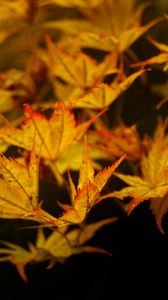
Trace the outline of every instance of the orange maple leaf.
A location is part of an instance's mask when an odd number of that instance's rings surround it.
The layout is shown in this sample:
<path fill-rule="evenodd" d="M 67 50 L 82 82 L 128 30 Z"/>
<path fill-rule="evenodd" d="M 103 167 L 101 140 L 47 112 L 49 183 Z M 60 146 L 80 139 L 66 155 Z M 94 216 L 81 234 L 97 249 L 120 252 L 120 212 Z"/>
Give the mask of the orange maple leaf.
<path fill-rule="evenodd" d="M 36 154 L 44 158 L 46 163 L 53 169 L 56 167 L 56 162 L 69 148 L 73 143 L 80 140 L 83 136 L 89 127 L 104 111 L 101 112 L 90 119 L 78 125 L 76 124 L 76 120 L 74 114 L 69 110 L 64 107 L 63 103 L 56 103 L 54 112 L 51 115 L 49 119 L 48 119 L 42 114 L 34 110 L 30 105 L 26 104 L 24 106 L 26 117 L 23 122 L 20 128 L 15 127 L 10 124 L 0 129 L 0 136 L 4 141 L 8 143 L 25 149 L 30 150 L 32 146 L 32 142 L 34 138 L 34 135 L 36 135 L 35 142 L 35 148 Z"/>
<path fill-rule="evenodd" d="M 114 157 L 119 157 L 125 153 L 128 160 L 141 160 L 142 156 L 144 152 L 144 147 L 143 142 L 140 138 L 140 137 L 136 128 L 137 127 L 133 125 L 129 127 L 127 127 L 123 124 L 122 124 L 111 130 L 104 128 L 91 133 L 94 139 L 95 137 L 95 142 L 96 143 L 92 142 L 93 147 L 94 147 L 107 154 L 110 160 Z"/>
<path fill-rule="evenodd" d="M 94 176 L 94 171 L 91 160 L 89 159 L 87 145 L 85 140 L 83 155 L 83 161 L 80 168 L 79 175 L 79 179 L 77 189 L 77 191 L 71 179 L 70 180 L 71 193 L 72 205 L 61 205 L 65 210 L 62 216 L 58 218 L 57 222 L 57 226 L 62 226 L 66 224 L 81 223 L 83 222 L 91 208 L 96 205 L 98 200 L 100 196 L 100 193 L 110 177 L 118 166 L 123 160 L 125 158 L 125 154 L 113 164 L 110 166 L 100 171 Z"/>
<path fill-rule="evenodd" d="M 110 197 L 115 197 L 121 199 L 128 197 L 132 198 L 128 211 L 131 212 L 137 205 L 146 200 L 151 200 L 151 208 L 155 216 L 158 227 L 163 231 L 161 225 L 161 221 L 163 216 L 166 212 L 168 208 L 168 203 L 167 199 L 168 191 L 168 167 L 167 163 L 168 159 L 168 137 L 166 131 L 167 124 L 163 122 L 159 122 L 152 140 L 150 138 L 148 141 L 148 154 L 143 156 L 141 162 L 141 171 L 142 175 L 138 176 L 115 173 L 114 175 L 125 182 L 128 186 L 123 188 L 119 191 L 115 191 L 109 194 L 102 197 L 102 199 Z"/>

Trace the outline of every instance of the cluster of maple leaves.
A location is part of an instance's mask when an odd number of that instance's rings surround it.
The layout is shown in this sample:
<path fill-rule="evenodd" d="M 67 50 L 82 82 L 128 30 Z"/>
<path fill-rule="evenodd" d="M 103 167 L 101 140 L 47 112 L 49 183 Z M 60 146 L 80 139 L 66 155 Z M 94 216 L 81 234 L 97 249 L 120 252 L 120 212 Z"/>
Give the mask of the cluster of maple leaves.
<path fill-rule="evenodd" d="M 136 124 L 128 127 L 120 119 L 115 127 L 108 123 L 108 110 L 113 108 L 113 101 L 117 102 L 120 97 L 134 82 L 138 78 L 143 78 L 149 65 L 164 64 L 163 71 L 167 71 L 168 59 L 168 46 L 158 42 L 150 37 L 149 41 L 159 50 L 159 54 L 142 62 L 134 61 L 135 55 L 129 64 L 125 57 L 134 42 L 153 26 L 160 22 L 163 18 L 153 20 L 141 26 L 142 11 L 150 4 L 143 4 L 136 8 L 133 0 L 126 1 L 122 0 L 54 0 L 48 1 L 40 0 L 1 1 L 0 30 L 0 55 L 7 55 L 7 50 L 15 58 L 16 64 L 4 69 L 0 74 L 0 152 L 0 218 L 31 220 L 39 227 L 35 244 L 29 243 L 28 250 L 9 242 L 2 242 L 6 247 L 0 249 L 0 261 L 9 261 L 15 265 L 22 278 L 26 281 L 25 264 L 34 262 L 48 261 L 51 268 L 57 262 L 64 262 L 67 257 L 83 251 L 109 253 L 99 248 L 88 246 L 87 242 L 99 228 L 116 220 L 116 218 L 107 219 L 93 223 L 87 223 L 90 210 L 101 201 L 108 198 L 129 199 L 128 214 L 142 201 L 150 199 L 150 206 L 156 219 L 158 227 L 163 233 L 162 218 L 168 208 L 168 148 L 167 119 L 158 121 L 153 136 L 146 135 L 140 136 Z M 50 199 L 39 199 L 39 188 L 40 172 L 42 166 L 50 173 L 57 189 L 58 184 L 70 194 L 66 204 L 59 199 L 55 199 L 62 208 L 62 214 L 56 217 L 57 212 L 50 213 L 43 208 L 43 202 Z M 109 186 L 110 192 L 102 192 L 108 180 L 113 174 L 128 185 L 119 190 Z M 49 18 L 46 12 L 48 7 L 59 12 L 72 8 L 74 13 L 70 18 L 66 15 Z M 121 164 L 124 159 L 132 166 L 133 174 L 123 174 Z M 101 59 L 84 50 L 85 48 L 101 53 Z M 15 157 L 8 157 L 8 150 L 13 145 L 15 150 Z M 78 173 L 78 182 L 74 183 L 71 174 L 72 170 Z M 53 231 L 47 236 L 41 227 L 48 227 Z M 104 159 L 109 161 L 109 166 L 104 169 L 101 163 Z M 119 165 L 121 172 L 115 172 Z M 20 60 L 20 52 L 25 54 Z"/>

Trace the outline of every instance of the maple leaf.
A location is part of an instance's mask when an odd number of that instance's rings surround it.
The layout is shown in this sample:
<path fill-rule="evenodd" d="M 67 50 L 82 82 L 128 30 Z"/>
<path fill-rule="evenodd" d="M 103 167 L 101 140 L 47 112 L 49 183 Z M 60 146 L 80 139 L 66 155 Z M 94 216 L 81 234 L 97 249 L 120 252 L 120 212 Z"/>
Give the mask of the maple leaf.
<path fill-rule="evenodd" d="M 142 14 L 144 10 L 149 4 L 143 4 L 135 10 L 134 7 L 134 1 L 132 0 L 127 1 L 127 3 L 123 0 L 118 1 L 112 0 L 104 0 L 98 6 L 91 8 L 80 8 L 80 12 L 84 15 L 85 19 L 79 20 L 74 19 L 70 20 L 64 20 L 52 22 L 48 22 L 46 26 L 52 27 L 60 29 L 69 34 L 71 33 L 73 42 L 83 47 L 88 47 L 95 48 L 107 51 L 112 51 L 117 44 L 119 45 L 120 52 L 124 51 L 128 48 L 142 35 L 149 29 L 160 21 L 161 18 L 152 21 L 145 25 L 141 26 L 141 20 Z M 63 44 L 66 40 L 66 35 L 63 39 Z"/>
<path fill-rule="evenodd" d="M 19 274 L 24 281 L 27 282 L 27 277 L 25 271 L 25 266 L 26 264 L 31 262 L 34 258 L 34 253 L 31 252 L 19 246 L 9 242 L 4 241 L 0 241 L 8 248 L 1 248 L 0 251 L 0 262 L 10 261 L 13 265 L 15 265 Z"/>
<path fill-rule="evenodd" d="M 65 211 L 62 216 L 59 217 L 57 221 L 57 226 L 60 227 L 64 225 L 73 223 L 77 224 L 83 222 L 90 209 L 96 204 L 100 196 L 100 193 L 110 177 L 118 166 L 122 161 L 124 159 L 125 155 L 124 155 L 113 164 L 107 168 L 100 171 L 94 176 L 94 169 L 91 161 L 88 155 L 88 150 L 86 141 L 85 141 L 83 153 L 83 160 L 79 172 L 79 179 L 77 189 L 77 191 L 71 179 L 69 180 L 70 184 L 71 195 L 72 205 L 67 205 L 61 204 L 61 205 Z"/>
<path fill-rule="evenodd" d="M 159 54 L 144 61 L 137 63 L 131 65 L 134 67 L 144 66 L 148 65 L 159 64 L 163 64 L 163 71 L 167 71 L 168 69 L 168 45 L 165 45 L 167 44 L 157 42 L 157 41 L 150 37 L 148 37 L 148 39 L 159 51 L 160 49 L 160 54 Z"/>
<path fill-rule="evenodd" d="M 57 168 L 55 163 L 69 148 L 74 142 L 80 140 L 94 120 L 100 116 L 103 112 L 103 111 L 98 114 L 89 120 L 76 126 L 75 116 L 70 110 L 66 109 L 62 103 L 57 103 L 54 111 L 48 120 L 44 115 L 39 113 L 31 108 L 28 104 L 24 105 L 26 117 L 22 124 L 21 128 L 17 128 L 10 125 L 0 129 L 0 136 L 4 141 L 27 150 L 31 149 L 35 133 L 36 132 L 35 146 L 35 150 L 37 154 L 46 159 L 45 161 L 53 170 L 53 172 Z"/>
<path fill-rule="evenodd" d="M 64 99 L 61 96 L 60 101 L 64 103 L 65 107 L 76 108 L 82 108 L 99 109 L 99 110 L 109 106 L 110 105 L 123 93 L 133 84 L 133 82 L 145 72 L 145 70 L 140 70 L 136 72 L 125 78 L 124 80 L 120 82 L 116 79 L 110 84 L 100 83 L 93 85 L 94 86 L 86 90 L 84 90 L 80 88 L 72 88 L 68 89 L 69 86 L 63 85 L 58 82 L 56 84 L 56 95 L 58 90 L 59 88 L 59 92 L 60 96 L 61 94 L 65 96 Z M 50 107 L 49 103 L 47 106 Z"/>
<path fill-rule="evenodd" d="M 72 101 L 69 96 L 68 101 L 65 100 L 65 103 L 69 102 L 72 107 L 80 108 L 84 108 L 101 109 L 110 105 L 125 91 L 129 88 L 134 81 L 146 71 L 144 70 L 140 70 L 136 72 L 125 78 L 125 79 L 119 83 L 117 79 L 113 81 L 110 85 L 102 83 L 95 85 L 91 90 L 87 91 L 84 95 L 80 96 L 78 95 L 76 99 L 76 101 L 72 94 Z"/>
<path fill-rule="evenodd" d="M 9 159 L 2 155 L 0 157 L 0 188 L 1 186 L 0 195 L 0 218 L 25 219 L 32 220 L 43 223 L 53 223 L 56 219 L 42 209 L 40 203 L 38 203 L 38 180 L 39 176 L 38 165 L 38 160 L 35 154 L 34 149 L 30 153 L 30 160 L 28 165 L 22 164 L 13 158 L 9 158 Z"/>
<path fill-rule="evenodd" d="M 143 156 L 141 163 L 141 171 L 142 175 L 140 176 L 127 175 L 123 174 L 115 173 L 116 176 L 125 182 L 128 186 L 123 188 L 119 191 L 115 191 L 112 193 L 101 198 L 110 197 L 108 196 L 115 197 L 121 199 L 128 197 L 133 198 L 130 204 L 129 209 L 130 213 L 137 205 L 145 200 L 151 200 L 151 208 L 156 218 L 157 223 L 159 228 L 161 228 L 161 220 L 164 214 L 167 210 L 168 176 L 168 167 L 167 163 L 168 155 L 168 137 L 166 134 L 166 123 L 159 122 L 152 141 L 149 138 L 148 145 L 149 149 L 148 154 Z"/>
<path fill-rule="evenodd" d="M 86 225 L 83 229 L 79 228 L 71 230 L 72 231 L 67 231 L 67 227 L 62 228 L 58 230 L 54 230 L 46 239 L 42 230 L 40 230 L 39 229 L 36 243 L 36 247 L 40 249 L 42 249 L 46 251 L 50 254 L 52 260 L 54 257 L 56 261 L 58 261 L 63 262 L 65 258 L 66 258 L 74 254 L 80 253 L 83 252 L 97 252 L 109 254 L 107 251 L 96 247 L 85 246 L 84 244 L 94 236 L 97 230 L 108 224 L 115 222 L 117 218 L 110 218 L 98 222 Z"/>
<path fill-rule="evenodd" d="M 122 156 L 125 152 L 127 159 L 132 160 L 141 160 L 142 156 L 144 152 L 144 146 L 137 131 L 136 126 L 134 125 L 127 127 L 123 124 L 121 124 L 121 125 L 111 130 L 106 129 L 106 128 L 98 130 L 97 131 L 92 133 L 95 138 L 95 141 L 92 146 L 106 154 L 110 159 L 114 157 L 118 157 Z"/>
<path fill-rule="evenodd" d="M 25 270 L 25 266 L 29 263 L 38 263 L 42 261 L 49 261 L 49 267 L 53 267 L 56 262 L 64 263 L 65 259 L 74 254 L 78 254 L 84 252 L 96 252 L 110 255 L 110 253 L 103 249 L 96 247 L 84 245 L 87 241 L 93 237 L 97 230 L 108 224 L 113 223 L 118 218 L 112 218 L 100 221 L 85 226 L 81 232 L 81 228 L 71 230 L 67 232 L 67 226 L 60 230 L 55 230 L 46 238 L 42 228 L 38 230 L 37 236 L 35 244 L 29 243 L 27 250 L 19 246 L 9 242 L 1 241 L 7 248 L 0 248 L 0 262 L 8 261 L 15 265 L 19 274 L 25 282 L 27 282 L 27 278 Z"/>
<path fill-rule="evenodd" d="M 107 55 L 103 61 L 99 63 L 94 59 L 85 54 L 80 51 L 75 54 L 71 54 L 57 44 L 54 44 L 51 39 L 47 34 L 45 37 L 48 51 L 48 59 L 46 58 L 44 59 L 48 60 L 48 67 L 52 73 L 52 76 L 57 76 L 66 82 L 74 86 L 83 88 L 84 89 L 91 87 L 96 83 L 102 81 L 106 75 L 112 74 L 118 71 L 116 67 L 117 63 L 117 49 L 113 54 Z"/>
<path fill-rule="evenodd" d="M 117 99 L 119 95 L 126 91 L 135 80 L 144 73 L 145 70 L 140 70 L 127 77 L 122 74 L 123 81 L 119 80 L 119 73 L 110 85 L 102 82 L 106 75 L 114 74 L 120 72 L 117 68 L 118 56 L 118 48 L 117 46 L 110 55 L 105 56 L 105 59 L 100 63 L 96 62 L 95 60 L 81 52 L 74 54 L 69 53 L 58 46 L 59 45 L 54 44 L 48 35 L 46 35 L 46 41 L 48 49 L 48 56 L 50 57 L 44 59 L 48 66 L 55 93 L 59 100 L 63 101 L 66 107 L 77 108 L 84 108 L 101 109 L 108 106 Z M 59 79 L 63 80 L 63 84 Z"/>
<path fill-rule="evenodd" d="M 35 148 L 36 154 L 44 158 L 44 163 L 49 166 L 53 173 L 57 181 L 60 185 L 64 185 L 64 180 L 60 172 L 65 171 L 65 167 L 71 167 L 71 164 L 67 161 L 66 154 L 69 158 L 69 153 L 68 151 L 71 147 L 75 143 L 81 139 L 89 127 L 104 111 L 101 112 L 94 116 L 89 120 L 76 126 L 76 121 L 74 115 L 70 110 L 66 109 L 62 103 L 56 103 L 54 111 L 48 120 L 44 115 L 39 113 L 31 108 L 28 104 L 24 105 L 26 117 L 21 126 L 21 128 L 16 128 L 10 124 L 5 127 L 0 129 L 0 136 L 5 142 L 25 149 L 30 151 L 34 135 L 36 135 L 35 144 Z M 59 166 L 61 167 L 59 170 Z"/>
<path fill-rule="evenodd" d="M 38 202 L 37 204 L 38 185 L 37 187 L 38 169 L 35 155 L 32 151 L 31 153 L 29 166 L 27 167 L 19 163 L 14 159 L 9 159 L 4 156 L 0 156 L 0 172 L 1 176 L 0 181 L 1 190 L 0 203 L 0 213 L 1 217 L 8 218 L 17 218 L 21 217 L 23 218 L 27 216 L 31 216 L 34 209 L 37 208 Z"/>

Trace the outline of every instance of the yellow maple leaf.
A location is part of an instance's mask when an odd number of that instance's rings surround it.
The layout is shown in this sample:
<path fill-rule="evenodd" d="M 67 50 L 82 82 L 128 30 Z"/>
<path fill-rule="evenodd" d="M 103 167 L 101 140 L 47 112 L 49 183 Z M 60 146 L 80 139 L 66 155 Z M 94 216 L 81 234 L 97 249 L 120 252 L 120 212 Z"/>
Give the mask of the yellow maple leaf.
<path fill-rule="evenodd" d="M 145 70 L 140 70 L 136 72 L 127 77 L 122 81 L 120 82 L 119 83 L 117 79 L 110 84 L 101 83 L 96 85 L 91 89 L 87 91 L 82 95 L 77 95 L 77 97 L 75 97 L 72 93 L 71 97 L 69 96 L 67 101 L 65 98 L 65 104 L 68 102 L 72 107 L 81 108 L 101 109 L 107 107 L 113 103 L 120 95 L 128 89 L 135 80 L 145 72 Z"/>
<path fill-rule="evenodd" d="M 130 213 L 137 205 L 145 200 L 151 200 L 151 207 L 155 215 L 158 226 L 161 228 L 161 220 L 164 214 L 167 210 L 168 176 L 168 167 L 167 163 L 168 157 L 168 137 L 166 133 L 166 123 L 159 122 L 153 140 L 149 139 L 148 144 L 148 154 L 143 156 L 141 163 L 141 171 L 142 175 L 140 176 L 127 175 L 123 174 L 115 173 L 116 176 L 125 182 L 128 186 L 123 188 L 119 191 L 116 191 L 104 197 L 115 197 L 121 199 L 128 197 L 132 198 L 129 208 Z"/>
<path fill-rule="evenodd" d="M 84 245 L 87 241 L 93 237 L 97 230 L 101 228 L 105 225 L 112 223 L 117 220 L 115 218 L 110 218 L 90 224 L 85 226 L 81 232 L 81 228 L 71 230 L 67 232 L 67 228 L 65 227 L 60 230 L 54 230 L 47 238 L 42 229 L 39 229 L 36 240 L 35 245 L 29 243 L 27 250 L 19 246 L 9 242 L 1 241 L 7 248 L 0 248 L 0 262 L 8 261 L 15 265 L 19 274 L 25 282 L 27 282 L 27 278 L 25 270 L 25 266 L 29 263 L 37 263 L 43 261 L 49 261 L 49 267 L 53 267 L 57 261 L 63 263 L 65 259 L 74 254 L 78 254 L 82 252 L 97 252 L 110 255 L 110 253 L 103 249 L 96 247 Z"/>
<path fill-rule="evenodd" d="M 100 63 L 81 52 L 79 52 L 72 54 L 62 49 L 58 44 L 54 44 L 48 35 L 46 35 L 46 40 L 48 51 L 47 55 L 44 54 L 42 58 L 48 66 L 51 81 L 53 85 L 56 97 L 64 103 L 66 107 L 75 108 L 84 108 L 101 109 L 108 106 L 116 100 L 123 92 L 127 90 L 136 79 L 143 74 L 145 70 L 140 70 L 126 77 L 122 73 L 122 82 L 119 78 L 119 73 L 114 79 L 111 84 L 107 84 L 103 83 L 104 78 L 108 75 L 121 72 L 117 69 L 118 57 L 118 47 L 116 47 L 112 53 L 105 56 L 104 60 Z"/>
<path fill-rule="evenodd" d="M 1 248 L 0 251 L 0 262 L 8 261 L 15 265 L 19 274 L 24 281 L 27 282 L 27 277 L 25 271 L 25 265 L 33 261 L 34 257 L 35 257 L 34 253 L 27 250 L 19 246 L 9 242 L 1 241 L 7 248 Z"/>
<path fill-rule="evenodd" d="M 107 155 L 110 159 L 114 157 L 119 157 L 123 155 L 124 153 L 126 154 L 126 158 L 130 160 L 141 160 L 142 156 L 144 152 L 144 146 L 137 131 L 136 126 L 133 125 L 127 128 L 124 124 L 120 124 L 122 125 L 116 127 L 116 128 L 109 130 L 105 128 L 103 129 L 98 130 L 92 134 L 95 138 L 95 145 L 93 142 L 93 147 L 94 147 L 107 154 Z"/>
<path fill-rule="evenodd" d="M 77 191 L 70 177 L 71 197 L 72 205 L 61 205 L 65 211 L 62 216 L 58 218 L 57 222 L 57 226 L 60 227 L 66 224 L 81 223 L 83 222 L 86 216 L 90 210 L 97 202 L 100 196 L 100 193 L 110 177 L 118 166 L 122 161 L 124 159 L 125 155 L 124 155 L 113 164 L 107 168 L 105 168 L 94 175 L 94 171 L 92 163 L 88 155 L 88 150 L 86 141 L 85 141 L 83 153 L 83 160 L 79 172 L 79 179 L 77 189 Z"/>
<path fill-rule="evenodd" d="M 93 237 L 97 230 L 101 228 L 105 225 L 115 222 L 117 218 L 110 218 L 108 219 L 102 220 L 95 223 L 87 224 L 81 231 L 81 228 L 74 229 L 68 232 L 66 227 L 65 227 L 58 230 L 55 230 L 46 238 L 42 230 L 40 230 L 39 229 L 36 243 L 36 247 L 40 249 L 42 249 L 46 251 L 50 254 L 50 256 L 56 259 L 56 261 L 62 261 L 73 254 L 75 254 L 83 252 L 99 252 L 106 253 L 107 255 L 107 251 L 94 247 L 85 246 L 84 244 Z"/>
<path fill-rule="evenodd" d="M 76 122 L 74 114 L 70 110 L 66 109 L 62 103 L 56 103 L 54 112 L 48 119 L 42 114 L 34 110 L 30 105 L 26 104 L 24 106 L 26 117 L 22 123 L 21 128 L 17 128 L 10 125 L 0 129 L 0 135 L 2 139 L 9 143 L 25 149 L 30 150 L 32 146 L 32 141 L 36 132 L 35 146 L 35 150 L 37 154 L 52 161 L 56 161 L 61 154 L 65 152 L 72 143 L 76 140 L 80 140 L 94 120 L 104 112 L 99 113 L 91 119 L 76 126 Z"/>
<path fill-rule="evenodd" d="M 56 219 L 42 209 L 38 197 L 38 186 L 39 174 L 38 167 L 39 163 L 34 151 L 33 149 L 30 153 L 30 160 L 28 165 L 22 164 L 16 160 L 12 158 L 7 158 L 3 155 L 0 156 L 0 188 L 1 186 L 0 195 L 0 218 L 24 219 L 37 221 L 37 222 L 53 224 Z"/>
<path fill-rule="evenodd" d="M 48 51 L 46 56 L 42 59 L 46 60 L 51 75 L 60 78 L 65 82 L 75 87 L 78 87 L 84 90 L 89 88 L 93 86 L 97 83 L 102 81 L 106 75 L 112 74 L 118 72 L 117 67 L 118 49 L 111 54 L 106 56 L 104 60 L 100 64 L 94 59 L 83 53 L 81 51 L 74 54 L 69 53 L 69 52 L 62 48 L 58 44 L 54 44 L 51 39 L 47 34 L 46 36 L 46 42 Z"/>
<path fill-rule="evenodd" d="M 32 215 L 33 210 L 37 208 L 38 204 L 37 200 L 38 190 L 37 180 L 38 176 L 38 169 L 35 155 L 32 151 L 28 168 L 19 163 L 14 159 L 9 159 L 4 156 L 0 156 L 0 172 L 1 176 L 0 183 L 1 187 L 0 206 L 0 213 L 1 217 L 8 218 L 19 218 L 19 217 L 23 218 Z"/>
<path fill-rule="evenodd" d="M 30 151 L 32 146 L 32 142 L 35 135 L 35 150 L 37 155 L 44 158 L 44 163 L 52 170 L 53 174 L 60 185 L 63 185 L 64 181 L 61 173 L 64 172 L 66 167 L 71 167 L 71 165 L 67 160 L 69 156 L 68 150 L 73 146 L 73 144 L 80 140 L 91 125 L 105 110 L 92 117 L 92 118 L 78 125 L 76 123 L 75 116 L 70 110 L 65 108 L 63 103 L 55 103 L 55 109 L 48 120 L 43 114 L 42 114 L 32 109 L 30 105 L 26 104 L 24 105 L 26 117 L 20 127 L 18 128 L 10 124 L 0 129 L 0 136 L 2 140 L 9 144 L 12 144 Z"/>
<path fill-rule="evenodd" d="M 145 25 L 141 26 L 141 20 L 142 14 L 144 10 L 149 4 L 144 4 L 140 5 L 136 10 L 134 7 L 134 1 L 130 0 L 126 2 L 123 0 L 118 1 L 112 0 L 103 0 L 98 6 L 91 8 L 80 8 L 80 12 L 84 15 L 85 19 L 78 20 L 74 19 L 70 20 L 64 20 L 52 22 L 48 22 L 46 26 L 52 27 L 60 29 L 69 34 L 71 33 L 73 42 L 83 47 L 88 47 L 95 48 L 107 51 L 112 51 L 117 44 L 118 44 L 121 52 L 125 51 L 128 48 L 142 35 L 149 29 L 160 21 L 160 19 L 154 20 Z M 66 37 L 62 40 L 66 42 Z"/>

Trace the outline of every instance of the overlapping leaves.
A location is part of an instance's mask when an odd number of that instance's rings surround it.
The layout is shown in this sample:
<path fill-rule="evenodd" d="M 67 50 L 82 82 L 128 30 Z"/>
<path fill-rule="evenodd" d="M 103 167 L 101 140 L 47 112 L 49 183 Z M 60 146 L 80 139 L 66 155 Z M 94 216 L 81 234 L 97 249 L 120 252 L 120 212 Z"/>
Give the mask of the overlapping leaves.
<path fill-rule="evenodd" d="M 42 114 L 34 110 L 28 104 L 24 105 L 26 117 L 20 128 L 15 127 L 10 124 L 0 129 L 0 136 L 4 141 L 8 143 L 25 149 L 29 151 L 31 148 L 33 138 L 36 133 L 35 148 L 36 154 L 45 159 L 46 164 L 50 166 L 56 176 L 58 180 L 59 175 L 56 164 L 59 159 L 62 161 L 62 155 L 66 160 L 66 153 L 68 156 L 68 150 L 71 151 L 72 147 L 76 147 L 76 143 L 81 140 L 81 139 L 89 127 L 102 113 L 102 112 L 93 117 L 89 120 L 77 125 L 74 114 L 68 109 L 64 107 L 63 103 L 56 103 L 54 111 L 48 120 L 43 114 Z M 79 152 L 79 160 L 81 157 L 81 152 Z M 57 165 L 61 165 L 60 161 Z M 64 170 L 66 169 L 64 163 Z"/>
<path fill-rule="evenodd" d="M 136 9 L 134 7 L 134 1 L 130 0 L 126 2 L 123 0 L 118 1 L 112 0 L 104 0 L 98 5 L 94 8 L 81 8 L 80 10 L 85 18 L 81 19 L 62 20 L 50 22 L 45 25 L 49 27 L 60 29 L 69 34 L 72 34 L 72 40 L 78 45 L 84 47 L 89 47 L 103 50 L 108 51 L 112 51 L 116 45 L 119 45 L 120 52 L 122 52 L 129 48 L 135 41 L 149 29 L 153 26 L 158 23 L 160 19 L 154 20 L 145 25 L 141 25 L 142 14 L 147 4 L 143 4 Z M 67 38 L 65 36 L 65 44 Z"/>
<path fill-rule="evenodd" d="M 100 63 L 81 52 L 72 55 L 52 42 L 49 36 L 46 36 L 48 51 L 45 59 L 49 69 L 50 76 L 55 88 L 56 94 L 59 99 L 64 101 L 65 105 L 74 108 L 82 108 L 101 109 L 108 106 L 112 103 L 125 91 L 129 88 L 136 79 L 144 73 L 143 69 L 136 72 L 127 77 L 122 73 L 120 77 L 116 75 L 115 79 L 109 84 L 104 83 L 103 81 L 106 76 L 121 72 L 117 69 L 118 63 L 118 47 L 110 54 L 106 56 L 104 60 Z M 57 80 L 61 78 L 61 82 Z"/>
<path fill-rule="evenodd" d="M 47 237 L 40 228 L 35 244 L 29 243 L 26 249 L 8 242 L 3 242 L 6 248 L 0 249 L 0 261 L 9 261 L 15 265 L 22 278 L 26 281 L 25 265 L 29 263 L 48 261 L 51 268 L 57 262 L 63 262 L 71 255 L 83 252 L 97 252 L 108 253 L 104 250 L 84 244 L 104 225 L 113 222 L 116 218 L 106 220 L 91 224 L 87 224 L 89 214 L 91 209 L 105 198 L 114 197 L 121 199 L 131 198 L 129 209 L 130 213 L 139 203 L 150 199 L 150 208 L 155 216 L 158 227 L 162 231 L 162 219 L 168 208 L 168 147 L 167 124 L 160 120 L 152 138 L 148 136 L 140 137 L 135 125 L 126 127 L 120 119 L 124 114 L 119 96 L 132 86 L 134 81 L 144 74 L 146 65 L 163 64 L 166 72 L 168 65 L 168 46 L 149 38 L 150 42 L 161 52 L 156 56 L 134 65 L 142 68 L 134 73 L 130 67 L 132 60 L 137 61 L 136 53 L 129 49 L 137 39 L 153 26 L 159 22 L 161 18 L 151 21 L 144 26 L 141 22 L 143 11 L 149 4 L 143 4 L 135 8 L 135 1 L 95 0 L 88 1 L 80 0 L 41 0 L 37 1 L 27 0 L 0 1 L 1 6 L 0 27 L 0 53 L 2 57 L 0 67 L 0 109 L 1 117 L 0 140 L 0 152 L 6 154 L 0 156 L 0 218 L 30 220 L 39 223 L 38 227 L 52 227 L 53 232 Z M 58 182 L 52 181 L 57 192 L 57 182 L 70 193 L 67 202 L 59 196 L 55 200 L 64 211 L 59 215 L 57 210 L 50 213 L 43 209 L 45 202 L 51 201 L 42 197 L 38 190 L 40 174 L 43 173 L 43 178 L 54 175 Z M 120 190 L 107 194 L 104 188 L 113 173 L 128 185 Z M 114 173 L 125 157 L 125 153 L 127 160 L 125 166 L 132 170 L 133 174 Z M 118 160 L 106 168 L 101 167 L 102 159 L 112 161 L 117 158 Z M 13 149 L 13 145 L 16 158 L 8 158 Z M 24 105 L 25 118 L 22 113 L 21 105 L 26 102 L 30 103 Z M 117 98 L 116 113 L 112 110 L 115 105 L 111 105 Z M 39 108 L 49 108 L 43 113 L 39 112 Z M 99 117 L 110 107 L 103 119 Z M 143 75 L 142 82 L 147 82 L 147 78 Z M 75 170 L 75 177 L 72 176 L 71 170 Z M 92 124 L 92 132 L 87 131 Z M 163 96 L 167 96 L 165 87 Z M 87 139 L 83 140 L 87 132 Z M 53 9 L 50 17 L 50 8 Z M 119 124 L 114 127 L 110 124 Z M 39 173 L 40 167 L 43 172 Z"/>
<path fill-rule="evenodd" d="M 128 185 L 119 191 L 115 191 L 110 195 L 122 199 L 130 196 L 132 200 L 129 209 L 130 212 L 140 203 L 146 200 L 151 200 L 151 208 L 155 216 L 158 227 L 163 231 L 162 228 L 161 223 L 163 215 L 167 212 L 168 208 L 167 196 L 168 192 L 168 167 L 167 163 L 168 157 L 168 137 L 166 133 L 166 123 L 160 122 L 155 132 L 153 140 L 149 139 L 148 144 L 148 153 L 142 157 L 140 169 L 141 169 L 141 176 L 129 175 L 117 173 L 115 175 L 122 180 Z"/>

